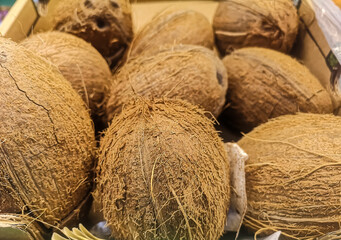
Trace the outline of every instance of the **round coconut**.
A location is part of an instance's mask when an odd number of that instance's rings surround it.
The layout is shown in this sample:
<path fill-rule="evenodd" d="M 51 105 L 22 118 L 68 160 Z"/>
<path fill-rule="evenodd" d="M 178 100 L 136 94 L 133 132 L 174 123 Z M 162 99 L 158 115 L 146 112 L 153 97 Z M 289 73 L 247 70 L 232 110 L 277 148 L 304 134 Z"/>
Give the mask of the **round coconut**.
<path fill-rule="evenodd" d="M 230 55 L 225 57 L 223 61 L 229 76 L 229 89 L 227 93 L 227 100 L 228 108 L 223 112 L 224 118 L 237 128 L 243 131 L 248 131 L 271 118 L 287 114 L 292 114 L 298 112 L 325 113 L 332 113 L 333 109 L 332 102 L 329 94 L 307 68 L 289 56 L 273 50 L 260 48 L 246 48 L 237 50 Z"/>
<path fill-rule="evenodd" d="M 183 99 L 201 107 L 210 112 L 215 116 L 219 115 L 225 103 L 225 97 L 227 89 L 227 77 L 226 70 L 221 60 L 210 50 L 201 46 L 183 45 L 179 45 L 170 48 L 166 48 L 152 56 L 147 55 L 143 55 L 133 58 L 120 69 L 113 77 L 110 97 L 107 104 L 106 113 L 110 120 L 121 111 L 123 106 L 133 98 L 137 96 L 142 96 L 152 98 L 163 98 L 163 97 Z"/>
<path fill-rule="evenodd" d="M 43 58 L 5 38 L 0 38 L 0 95 L 1 103 L 0 114 L 1 118 L 0 131 L 0 203 L 8 203 L 4 205 L 0 204 L 0 213 L 19 213 L 23 211 L 31 214 L 40 221 L 50 224 L 57 224 L 71 212 L 84 198 L 89 193 L 91 186 L 91 170 L 94 164 L 94 149 L 95 145 L 93 124 L 84 103 L 80 97 L 72 88 L 70 84 L 61 74 L 56 67 Z"/>
<path fill-rule="evenodd" d="M 183 44 L 200 45 L 212 49 L 214 45 L 214 37 L 212 27 L 207 18 L 202 14 L 192 10 L 167 10 L 160 13 L 140 31 L 135 38 L 131 46 L 130 52 L 130 56 L 136 56 L 143 52 L 149 52 L 149 54 L 155 53 L 162 45 L 169 44 Z"/>
<path fill-rule="evenodd" d="M 103 207 L 103 213 L 108 225 L 111 229 L 114 238 L 119 240 L 144 239 L 217 239 L 222 235 L 229 204 L 229 165 L 226 152 L 222 141 L 215 130 L 211 120 L 207 118 L 202 110 L 186 102 L 178 100 L 156 100 L 152 101 L 140 99 L 125 108 L 123 112 L 113 120 L 101 142 L 95 199 L 99 199 Z"/>
<path fill-rule="evenodd" d="M 91 114 L 96 124 L 101 119 L 107 119 L 102 115 L 106 114 L 104 109 L 109 91 L 111 72 L 106 62 L 99 52 L 88 43 L 81 39 L 70 34 L 55 31 L 32 35 L 20 44 L 26 48 L 33 51 L 46 58 L 56 65 L 65 78 L 70 82 L 73 88 L 77 91 L 91 111 Z"/>
<path fill-rule="evenodd" d="M 220 52 L 224 55 L 230 52 L 234 49 L 250 46 L 262 47 L 274 49 L 286 53 L 290 51 L 296 38 L 298 32 L 299 22 L 297 11 L 293 4 L 292 0 L 226 0 L 219 3 L 218 7 L 214 16 L 213 27 L 217 46 Z"/>
<path fill-rule="evenodd" d="M 49 10 L 47 20 L 52 29 L 73 34 L 91 43 L 102 55 L 107 61 L 110 67 L 113 68 L 117 65 L 124 55 L 133 37 L 131 13 L 131 7 L 128 0 L 59 0 L 56 6 Z"/>
<path fill-rule="evenodd" d="M 238 143 L 249 156 L 246 167 L 246 182 L 248 205 L 244 225 L 254 231 L 263 232 L 280 230 L 284 236 L 294 239 L 313 239 L 326 233 L 340 229 L 341 207 L 340 203 L 341 193 L 341 117 L 331 115 L 300 113 L 296 115 L 285 115 L 272 120 L 258 127 L 241 139 Z"/>

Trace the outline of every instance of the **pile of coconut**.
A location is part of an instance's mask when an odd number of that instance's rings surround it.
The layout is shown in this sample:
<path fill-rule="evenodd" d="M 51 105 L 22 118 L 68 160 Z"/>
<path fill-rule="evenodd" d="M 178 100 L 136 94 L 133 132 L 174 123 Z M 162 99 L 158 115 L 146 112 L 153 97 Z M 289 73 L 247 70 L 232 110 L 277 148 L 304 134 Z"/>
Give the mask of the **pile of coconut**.
<path fill-rule="evenodd" d="M 299 20 L 296 8 L 291 0 L 226 0 L 219 3 L 212 21 L 197 11 L 182 9 L 165 9 L 134 34 L 131 4 L 126 0 L 61 0 L 45 17 L 51 29 L 42 32 L 36 31 L 19 43 L 0 37 L 0 233 L 0 239 L 58 240 L 69 239 L 96 240 L 112 238 L 116 240 L 180 239 L 199 240 L 237 239 L 239 233 L 252 235 L 255 239 L 273 234 L 271 239 L 336 239 L 340 236 L 341 204 L 341 117 L 336 115 L 339 102 L 301 62 L 290 55 L 299 30 Z"/>

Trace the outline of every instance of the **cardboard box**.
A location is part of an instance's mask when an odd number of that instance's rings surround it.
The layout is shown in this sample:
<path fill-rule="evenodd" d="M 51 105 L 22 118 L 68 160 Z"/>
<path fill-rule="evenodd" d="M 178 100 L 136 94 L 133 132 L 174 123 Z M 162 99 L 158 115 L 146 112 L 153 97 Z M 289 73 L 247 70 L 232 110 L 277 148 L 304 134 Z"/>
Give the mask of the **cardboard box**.
<path fill-rule="evenodd" d="M 340 78 L 341 72 L 340 64 L 336 59 L 331 50 L 319 26 L 309 0 L 295 1 L 299 9 L 300 21 L 300 32 L 296 43 L 292 52 L 292 54 L 308 67 L 313 74 L 317 77 L 325 88 L 329 90 L 333 98 L 335 106 L 341 106 L 341 98 L 333 87 L 336 81 Z M 17 0 L 0 27 L 0 34 L 13 40 L 19 42 L 33 32 L 43 31 L 49 28 L 48 23 L 44 18 L 39 15 L 39 7 L 35 4 L 33 0 Z M 134 0 L 132 4 L 135 33 L 145 24 L 150 21 L 155 14 L 167 8 L 172 8 L 176 5 L 177 8 L 186 8 L 195 10 L 202 13 L 212 22 L 214 13 L 218 5 L 218 1 L 138 1 Z M 238 138 L 237 134 L 229 132 L 226 136 L 227 131 L 224 131 L 226 139 L 232 140 Z M 47 8 L 53 8 L 58 0 L 51 0 Z M 239 239 L 250 239 L 245 236 Z M 230 236 L 223 239 L 233 239 Z"/>

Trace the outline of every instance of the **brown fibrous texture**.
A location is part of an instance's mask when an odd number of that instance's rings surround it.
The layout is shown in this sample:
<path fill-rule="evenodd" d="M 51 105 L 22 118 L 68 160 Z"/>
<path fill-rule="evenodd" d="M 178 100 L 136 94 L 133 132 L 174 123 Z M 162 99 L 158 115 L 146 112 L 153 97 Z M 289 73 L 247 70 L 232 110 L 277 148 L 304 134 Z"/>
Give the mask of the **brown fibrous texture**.
<path fill-rule="evenodd" d="M 107 100 L 109 91 L 111 72 L 105 60 L 96 49 L 82 39 L 81 39 L 70 34 L 54 31 L 52 32 L 41 33 L 33 35 L 21 42 L 22 46 L 37 53 L 41 56 L 46 58 L 52 62 L 58 68 L 65 78 L 70 82 L 72 86 L 82 98 L 91 111 L 91 114 L 95 122 L 106 119 L 105 115 L 105 104 Z"/>
<path fill-rule="evenodd" d="M 147 52 L 150 54 L 157 52 L 162 45 L 173 44 L 181 44 L 200 45 L 212 49 L 214 45 L 214 36 L 212 27 L 207 18 L 202 14 L 192 10 L 167 10 L 160 13 L 147 24 L 142 29 L 136 36 L 132 43 L 129 56 L 132 57 L 139 55 L 143 52 Z"/>
<path fill-rule="evenodd" d="M 89 193 L 91 186 L 91 169 L 94 164 L 94 133 L 93 124 L 85 105 L 81 98 L 72 88 L 70 84 L 61 74 L 56 67 L 43 58 L 5 38 L 0 38 L 0 97 L 1 101 L 0 116 L 1 121 L 0 128 L 0 203 L 9 201 L 13 204 L 0 204 L 0 213 L 13 213 L 28 212 L 40 221 L 50 224 L 57 224 L 71 212 L 83 199 Z"/>
<path fill-rule="evenodd" d="M 152 100 L 139 99 L 127 106 L 121 114 L 113 120 L 101 142 L 95 199 L 99 200 L 103 206 L 103 213 L 115 239 L 121 240 L 144 239 L 200 239 L 204 240 L 217 239 L 222 235 L 228 209 L 230 192 L 229 187 L 229 164 L 224 146 L 213 126 L 212 121 L 207 118 L 202 110 L 186 102 L 178 100 Z"/>
<path fill-rule="evenodd" d="M 110 67 L 112 68 L 116 67 L 121 60 L 129 46 L 133 36 L 131 13 L 131 7 L 128 0 L 60 0 L 55 8 L 53 8 L 47 17 L 52 29 L 73 34 L 91 43 L 102 55 L 107 61 Z"/>
<path fill-rule="evenodd" d="M 133 98 L 140 96 L 152 98 L 161 98 L 165 97 L 186 100 L 193 104 L 198 105 L 215 116 L 219 115 L 225 103 L 225 97 L 227 89 L 227 77 L 226 70 L 221 60 L 210 50 L 200 46 L 182 45 L 167 47 L 152 56 L 148 55 L 143 55 L 130 59 L 113 77 L 110 96 L 107 104 L 106 113 L 110 120 L 121 111 L 123 106 Z"/>
<path fill-rule="evenodd" d="M 292 0 L 225 0 L 220 2 L 216 11 L 213 22 L 213 27 L 217 46 L 220 52 L 224 55 L 230 52 L 234 49 L 251 46 L 270 48 L 283 52 L 288 53 L 291 49 L 296 38 L 298 31 L 299 21 L 296 8 L 294 6 Z"/>
<path fill-rule="evenodd" d="M 225 118 L 236 127 L 243 131 L 248 131 L 271 118 L 287 114 L 292 114 L 298 112 L 323 113 L 333 113 L 333 108 L 330 96 L 320 83 L 310 72 L 307 68 L 289 56 L 273 50 L 261 48 L 245 48 L 237 50 L 230 55 L 225 57 L 223 61 L 229 76 L 229 88 L 226 99 L 228 107 L 223 114 Z"/>
<path fill-rule="evenodd" d="M 313 239 L 326 233 L 340 229 L 340 218 L 341 208 L 340 204 L 341 194 L 341 117 L 331 115 L 300 113 L 296 115 L 285 115 L 272 120 L 258 127 L 241 139 L 238 143 L 249 156 L 246 167 L 246 183 L 248 203 L 247 212 L 244 223 L 249 229 L 263 233 L 280 230 L 283 236 L 292 239 Z"/>

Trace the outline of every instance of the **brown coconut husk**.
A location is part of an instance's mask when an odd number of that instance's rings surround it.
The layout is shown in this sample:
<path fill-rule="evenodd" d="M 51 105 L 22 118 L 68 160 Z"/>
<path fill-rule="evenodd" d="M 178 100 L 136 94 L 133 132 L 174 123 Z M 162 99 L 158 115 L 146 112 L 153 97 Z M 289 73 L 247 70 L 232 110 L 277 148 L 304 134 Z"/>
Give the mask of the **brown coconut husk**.
<path fill-rule="evenodd" d="M 90 190 L 91 186 L 91 170 L 94 164 L 94 131 L 92 122 L 84 103 L 80 97 L 72 88 L 69 82 L 65 80 L 57 68 L 43 58 L 5 38 L 0 38 L 0 95 L 1 103 L 0 114 L 1 118 L 0 131 L 0 187 L 1 191 L 0 202 L 12 201 L 14 206 L 6 206 L 0 205 L 0 213 L 18 213 L 18 208 L 25 212 L 33 212 L 36 218 L 51 225 L 56 225 L 72 211 L 80 203 Z M 5 192 L 5 200 L 2 199 Z"/>
<path fill-rule="evenodd" d="M 327 234 L 323 236 L 318 238 L 317 240 L 340 240 L 341 238 L 341 228 L 340 230 L 328 233 Z"/>
<path fill-rule="evenodd" d="M 245 48 L 237 50 L 230 55 L 225 57 L 223 61 L 229 76 L 229 88 L 226 99 L 228 106 L 224 113 L 224 119 L 228 121 L 237 128 L 243 131 L 248 131 L 271 118 L 287 114 L 292 114 L 298 112 L 323 113 L 333 113 L 333 108 L 330 96 L 320 83 L 310 72 L 307 68 L 289 56 L 273 50 L 261 48 Z"/>
<path fill-rule="evenodd" d="M 225 0 L 220 2 L 216 11 L 213 22 L 213 27 L 217 46 L 223 56 L 235 49 L 252 46 L 270 48 L 286 53 L 290 51 L 296 38 L 298 31 L 299 21 L 297 11 L 293 4 L 292 0 Z"/>
<path fill-rule="evenodd" d="M 70 82 L 72 86 L 82 98 L 91 111 L 92 117 L 97 124 L 105 125 L 105 103 L 106 103 L 109 91 L 111 72 L 105 60 L 96 49 L 82 39 L 76 37 L 70 34 L 54 31 L 53 32 L 49 32 L 32 35 L 20 44 L 26 48 L 33 51 L 46 58 L 56 65 L 65 78 Z"/>
<path fill-rule="evenodd" d="M 292 239 L 312 239 L 321 236 L 326 233 L 340 229 L 340 219 L 341 207 L 340 203 L 341 189 L 341 117 L 330 115 L 301 113 L 296 115 L 288 115 L 279 117 L 261 125 L 245 136 L 238 143 L 245 151 L 250 156 L 246 166 L 246 183 L 248 203 L 247 213 L 244 219 L 244 225 L 255 232 L 262 233 L 281 230 L 283 236 Z"/>
<path fill-rule="evenodd" d="M 112 232 L 114 238 L 118 240 L 145 239 L 217 239 L 222 235 L 229 203 L 229 164 L 223 143 L 215 130 L 211 120 L 207 118 L 202 110 L 188 103 L 178 100 L 150 100 L 139 99 L 126 107 L 121 114 L 114 119 L 101 142 L 100 155 L 95 196 L 102 204 L 104 216 Z"/>
<path fill-rule="evenodd" d="M 132 57 L 137 56 L 143 52 L 148 52 L 152 54 L 158 51 L 163 45 L 172 44 L 181 44 L 200 45 L 212 49 L 214 45 L 214 37 L 212 27 L 207 18 L 202 14 L 192 10 L 188 10 L 184 9 L 180 10 L 170 9 L 163 11 L 157 15 L 147 24 L 141 30 L 136 36 L 131 46 L 129 55 Z"/>
<path fill-rule="evenodd" d="M 114 75 L 109 99 L 107 105 L 106 113 L 110 120 L 121 111 L 123 106 L 133 98 L 137 96 L 160 98 L 166 97 L 186 100 L 211 112 L 215 116 L 219 115 L 225 103 L 225 98 L 227 87 L 227 76 L 225 67 L 219 58 L 210 50 L 201 46 L 185 45 L 179 45 L 165 48 L 152 56 L 148 55 L 142 55 L 129 61 Z"/>
<path fill-rule="evenodd" d="M 59 1 L 55 8 L 51 9 L 47 16 L 47 20 L 52 27 L 52 29 L 73 34 L 91 43 L 102 55 L 107 61 L 110 67 L 113 68 L 120 62 L 133 37 L 131 13 L 131 7 L 128 0 L 59 0 Z"/>

